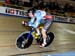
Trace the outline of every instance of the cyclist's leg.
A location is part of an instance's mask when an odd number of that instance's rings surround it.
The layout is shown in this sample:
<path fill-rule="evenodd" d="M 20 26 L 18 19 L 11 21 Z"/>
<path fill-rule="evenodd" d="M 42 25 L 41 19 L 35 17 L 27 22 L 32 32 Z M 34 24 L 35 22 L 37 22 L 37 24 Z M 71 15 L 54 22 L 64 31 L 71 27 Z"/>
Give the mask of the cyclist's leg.
<path fill-rule="evenodd" d="M 43 39 L 43 43 L 42 43 L 41 47 L 44 47 L 47 43 L 46 44 L 46 39 L 47 35 L 46 34 L 46 30 L 42 28 L 41 32 L 42 34 Z"/>
<path fill-rule="evenodd" d="M 40 35 L 40 31 L 39 28 L 36 28 L 37 35 Z"/>
<path fill-rule="evenodd" d="M 42 47 L 43 47 L 47 44 L 46 41 L 47 36 L 46 33 L 47 30 L 51 24 L 52 21 L 50 20 L 45 20 L 44 28 L 42 28 L 41 33 L 42 33 L 43 41 L 41 48 Z"/>

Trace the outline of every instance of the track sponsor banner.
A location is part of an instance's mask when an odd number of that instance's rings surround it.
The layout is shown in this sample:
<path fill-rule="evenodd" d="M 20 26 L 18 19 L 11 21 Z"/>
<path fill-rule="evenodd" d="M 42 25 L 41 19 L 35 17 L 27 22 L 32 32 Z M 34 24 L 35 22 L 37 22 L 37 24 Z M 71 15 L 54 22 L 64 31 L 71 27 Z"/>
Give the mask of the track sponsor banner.
<path fill-rule="evenodd" d="M 10 15 L 14 16 L 27 17 L 29 17 L 27 15 L 27 11 L 25 10 L 21 10 L 13 8 L 5 7 L 0 6 L 0 14 Z M 53 15 L 54 17 L 54 22 L 58 22 L 69 23 L 74 23 L 75 25 L 75 18 L 67 17 L 65 17 Z"/>
<path fill-rule="evenodd" d="M 0 6 L 0 13 L 5 13 L 5 8 Z"/>
<path fill-rule="evenodd" d="M 55 21 L 58 21 L 67 22 L 68 19 L 66 18 L 68 17 L 56 16 L 55 17 Z"/>
<path fill-rule="evenodd" d="M 1 7 L 0 5 L 0 13 L 5 14 L 17 16 L 27 17 L 27 11 L 25 10 L 21 10 L 12 8 L 6 7 Z"/>
<path fill-rule="evenodd" d="M 55 16 L 54 21 L 57 22 L 69 23 L 75 24 L 75 18 L 69 17 L 65 17 L 59 16 Z"/>

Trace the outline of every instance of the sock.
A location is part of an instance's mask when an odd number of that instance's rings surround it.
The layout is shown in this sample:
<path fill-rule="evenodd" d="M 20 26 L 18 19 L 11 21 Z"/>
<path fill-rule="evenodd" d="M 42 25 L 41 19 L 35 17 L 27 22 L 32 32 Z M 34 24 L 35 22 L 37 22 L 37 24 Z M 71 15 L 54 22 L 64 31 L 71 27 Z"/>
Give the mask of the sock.
<path fill-rule="evenodd" d="M 37 33 L 37 35 L 40 35 L 40 33 L 39 29 L 36 29 Z"/>
<path fill-rule="evenodd" d="M 46 44 L 46 39 L 45 40 L 44 38 L 43 43 Z"/>

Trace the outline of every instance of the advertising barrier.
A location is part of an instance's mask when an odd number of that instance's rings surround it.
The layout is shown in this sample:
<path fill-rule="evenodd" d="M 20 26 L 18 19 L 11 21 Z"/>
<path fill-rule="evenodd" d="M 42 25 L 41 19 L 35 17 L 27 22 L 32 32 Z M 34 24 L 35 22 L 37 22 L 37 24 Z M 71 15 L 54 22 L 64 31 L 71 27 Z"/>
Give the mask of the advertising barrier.
<path fill-rule="evenodd" d="M 57 16 L 55 16 L 54 21 L 55 22 L 66 23 L 75 24 L 75 18 L 69 17 Z"/>
<path fill-rule="evenodd" d="M 27 17 L 27 11 L 25 10 L 21 10 L 12 8 L 6 7 L 1 7 L 0 5 L 0 14 L 10 15 L 15 16 Z"/>
<path fill-rule="evenodd" d="M 27 15 L 27 11 L 25 10 L 13 9 L 15 8 L 4 7 L 0 6 L 0 14 L 10 15 L 13 16 L 23 17 L 25 17 L 23 18 L 28 17 Z M 66 23 L 70 23 L 75 24 L 75 18 L 70 17 L 66 17 L 53 15 L 54 17 L 54 22 L 59 22 Z"/>

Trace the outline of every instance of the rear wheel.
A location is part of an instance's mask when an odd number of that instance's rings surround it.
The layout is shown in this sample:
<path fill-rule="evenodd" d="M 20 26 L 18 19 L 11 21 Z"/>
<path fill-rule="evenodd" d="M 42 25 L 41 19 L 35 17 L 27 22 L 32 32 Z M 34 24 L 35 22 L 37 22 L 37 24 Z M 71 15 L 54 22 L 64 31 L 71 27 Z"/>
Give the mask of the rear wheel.
<path fill-rule="evenodd" d="M 50 45 L 54 39 L 54 33 L 50 32 L 48 33 L 47 34 L 46 43 L 48 43 L 44 46 L 46 47 Z M 42 35 L 38 40 L 37 38 L 37 42 L 41 45 L 42 45 L 43 41 Z"/>

